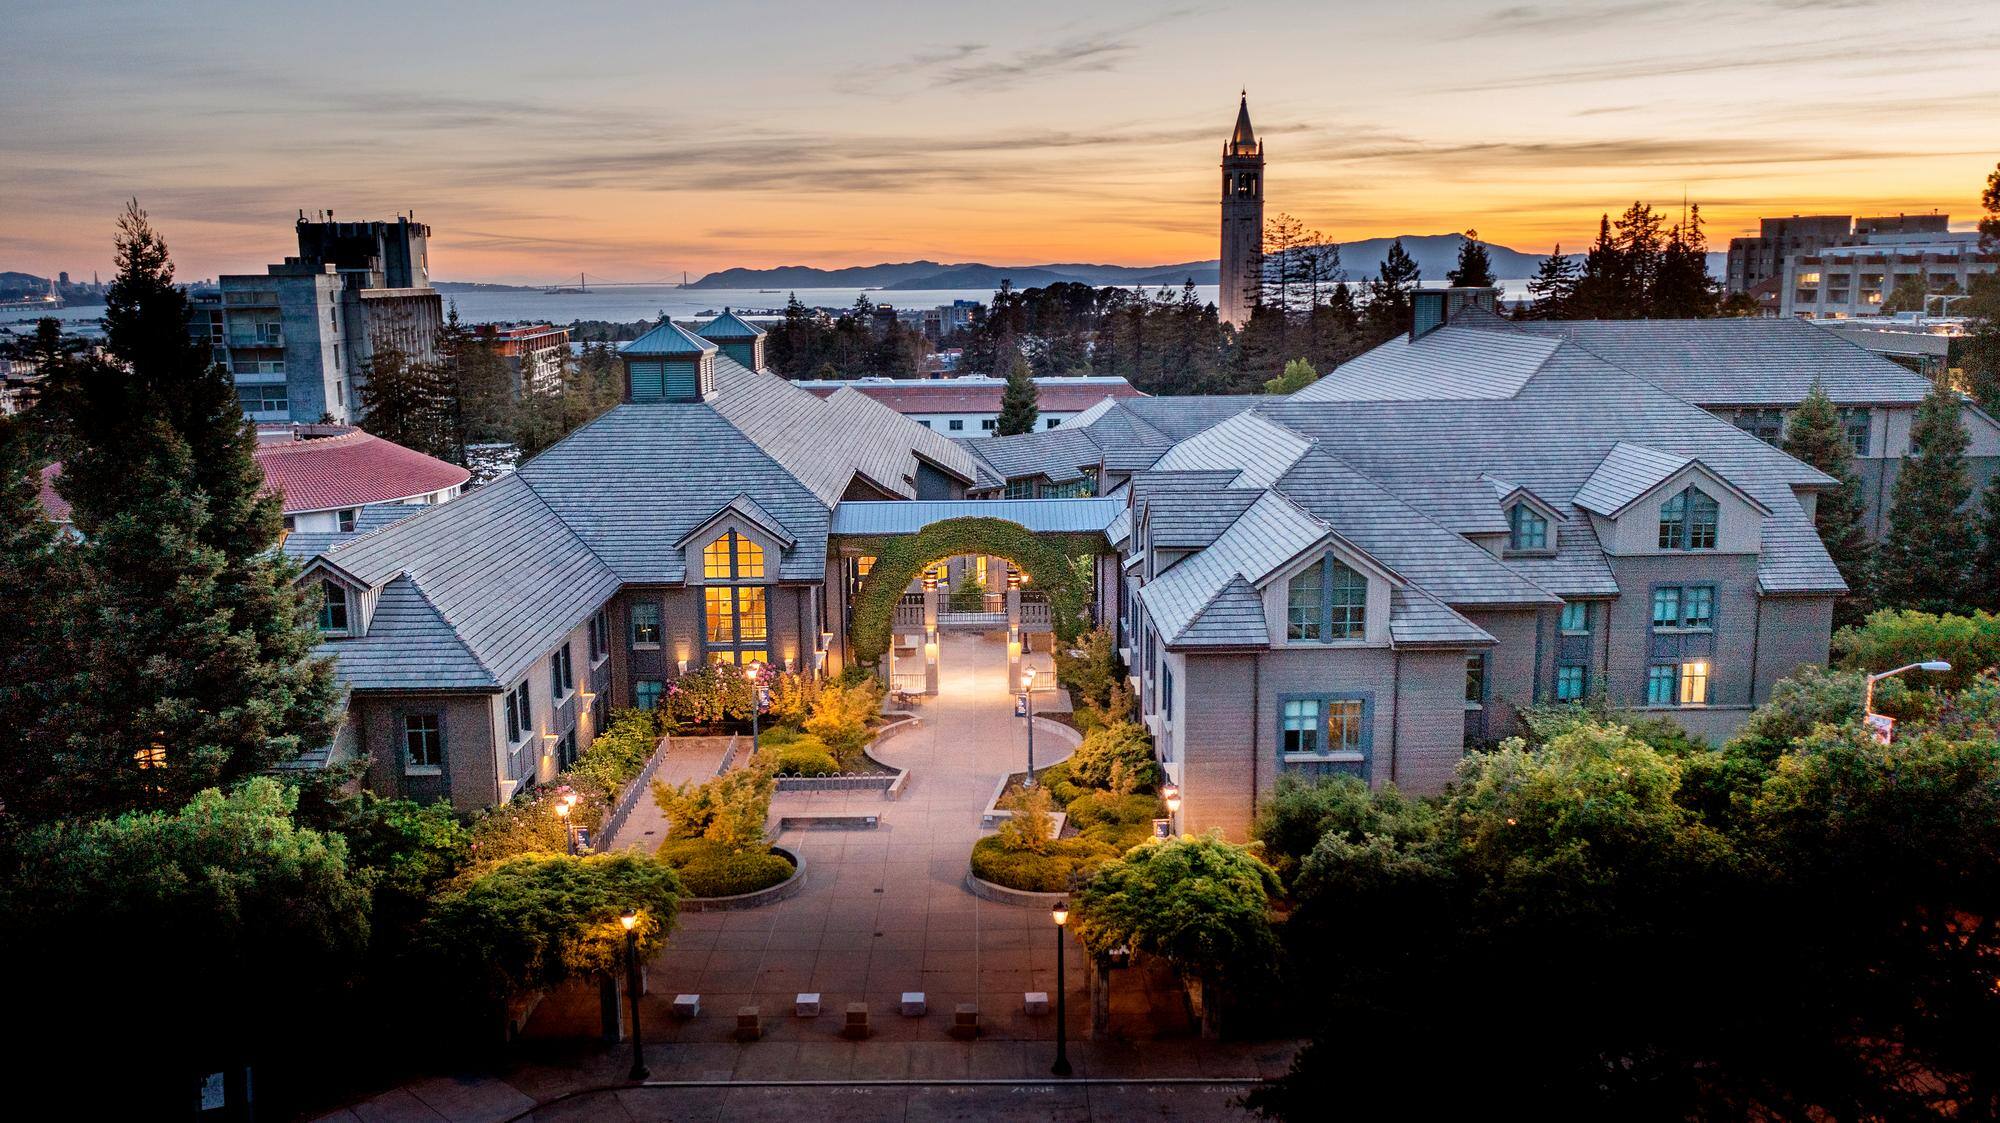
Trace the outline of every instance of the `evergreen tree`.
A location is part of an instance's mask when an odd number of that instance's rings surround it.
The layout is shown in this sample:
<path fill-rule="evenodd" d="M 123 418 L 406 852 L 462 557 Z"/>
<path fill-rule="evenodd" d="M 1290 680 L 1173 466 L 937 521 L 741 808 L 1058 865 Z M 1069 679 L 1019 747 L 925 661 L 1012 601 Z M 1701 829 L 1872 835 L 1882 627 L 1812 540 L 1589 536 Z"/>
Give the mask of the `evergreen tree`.
<path fill-rule="evenodd" d="M 65 697 L 77 687 L 80 668 L 72 656 L 67 629 L 78 588 L 73 549 L 63 542 L 41 506 L 36 433 L 25 418 L 0 415 L 0 605 L 8 606 L 0 614 L 0 711 L 9 715 L 9 746 L 0 755 L 0 804 L 8 813 L 0 816 L 0 833 L 52 816 L 62 803 L 62 778 L 49 770 L 60 744 L 59 732 L 50 720 L 50 702 Z"/>
<path fill-rule="evenodd" d="M 1411 293 L 1417 288 L 1421 278 L 1421 269 L 1397 239 L 1393 241 L 1379 267 L 1377 278 L 1369 282 L 1369 297 L 1366 313 L 1367 327 L 1373 342 L 1377 343 L 1411 329 Z"/>
<path fill-rule="evenodd" d="M 1564 319 L 1605 319 L 1630 318 L 1629 286 L 1622 251 L 1613 236 L 1608 215 L 1601 215 L 1599 236 L 1586 254 L 1575 282 Z"/>
<path fill-rule="evenodd" d="M 1878 550 L 1873 590 L 1882 607 L 1919 609 L 1932 612 L 1963 612 L 1969 599 L 1966 594 L 1978 544 L 1971 516 L 1964 509 L 1970 496 L 1965 457 L 1969 441 L 1960 419 L 1961 398 L 1941 381 L 1921 403 L 1912 430 L 1910 452 L 1895 483 L 1887 537 Z"/>
<path fill-rule="evenodd" d="M 166 245 L 134 202 L 119 220 L 118 275 L 107 296 L 105 357 L 69 365 L 48 395 L 74 445 L 58 485 L 85 542 L 76 550 L 81 578 L 72 623 L 78 665 L 90 670 L 80 686 L 54 706 L 49 720 L 62 744 L 42 766 L 63 780 L 71 813 L 103 813 L 159 801 L 177 804 L 198 790 L 252 774 L 324 741 L 332 732 L 334 690 L 329 663 L 310 657 L 318 636 L 304 595 L 292 585 L 294 570 L 276 553 L 281 513 L 254 460 L 254 432 L 236 408 L 231 380 L 189 336 L 190 305 L 174 278 Z"/>
<path fill-rule="evenodd" d="M 1959 304 L 1969 318 L 1967 338 L 1963 340 L 1962 365 L 1967 383 L 1966 388 L 1978 404 L 1989 413 L 2000 414 L 2000 274 L 1987 274 L 1973 279 L 1969 298 Z M 1979 224 L 1982 250 L 1989 253 L 2000 252 L 2000 166 L 1989 175 L 1982 199 L 1985 213 Z"/>
<path fill-rule="evenodd" d="M 1987 486 L 1982 497 L 1981 541 L 1970 588 L 1978 600 L 1978 605 L 1990 611 L 2000 612 L 2000 476 L 1996 476 Z"/>
<path fill-rule="evenodd" d="M 1836 626 L 1858 623 L 1868 614 L 1868 588 L 1871 545 L 1863 523 L 1864 506 L 1853 462 L 1854 452 L 1837 408 L 1816 379 L 1810 392 L 1790 417 L 1783 436 L 1785 452 L 1839 480 L 1838 487 L 1818 494 L 1815 507 L 1815 525 L 1826 548 L 1849 587 L 1849 595 L 1836 606 Z"/>
<path fill-rule="evenodd" d="M 1622 265 L 1623 299 L 1627 317 L 1642 317 L 1652 315 L 1650 310 L 1665 251 L 1666 236 L 1663 232 L 1664 218 L 1641 201 L 1635 201 L 1613 225 Z"/>
<path fill-rule="evenodd" d="M 413 363 L 406 354 L 392 346 L 379 347 L 367 362 L 361 426 L 370 433 L 403 446 L 443 459 L 455 459 L 458 453 L 439 370 L 428 365 Z"/>
<path fill-rule="evenodd" d="M 1031 368 L 1025 359 L 1017 354 L 1007 376 L 996 426 L 997 434 L 1003 436 L 1033 432 L 1039 417 L 1037 388 L 1032 378 Z"/>
<path fill-rule="evenodd" d="M 1456 267 L 1447 273 L 1448 283 L 1454 287 L 1471 287 L 1492 288 L 1495 284 L 1489 253 L 1483 243 L 1479 242 L 1477 230 L 1467 230 L 1459 248 Z"/>
<path fill-rule="evenodd" d="M 1718 314 L 1722 297 L 1721 285 L 1707 270 L 1707 245 L 1701 222 L 1699 205 L 1690 208 L 1685 218 L 1672 228 L 1656 269 L 1646 315 L 1652 318 L 1709 318 Z"/>
<path fill-rule="evenodd" d="M 1578 280 L 1579 267 L 1576 261 L 1563 253 L 1559 242 L 1540 264 L 1536 276 L 1529 281 L 1527 287 L 1533 303 L 1529 310 L 1529 319 L 1567 319 L 1573 303 Z"/>

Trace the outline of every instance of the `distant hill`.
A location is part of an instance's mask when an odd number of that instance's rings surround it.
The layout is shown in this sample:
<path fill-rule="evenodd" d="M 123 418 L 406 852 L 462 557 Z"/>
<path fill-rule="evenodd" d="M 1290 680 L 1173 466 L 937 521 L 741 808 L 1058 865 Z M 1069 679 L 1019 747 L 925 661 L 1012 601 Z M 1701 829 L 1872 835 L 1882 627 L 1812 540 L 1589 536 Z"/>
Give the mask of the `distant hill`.
<path fill-rule="evenodd" d="M 753 289 L 878 288 L 890 290 L 995 290 L 1004 279 L 1018 289 L 1064 282 L 1104 285 L 1176 286 L 1190 280 L 1197 284 L 1218 284 L 1219 270 L 1215 260 L 1153 266 L 1125 266 L 1081 263 L 1059 263 L 1009 266 L 980 263 L 947 264 L 924 260 L 911 262 L 830 269 L 802 266 L 785 266 L 766 269 L 732 268 L 710 273 L 686 287 L 693 289 Z M 1404 248 L 1416 261 L 1426 281 L 1441 281 L 1455 265 L 1463 234 L 1401 235 Z M 1373 238 L 1340 244 L 1343 269 L 1351 280 L 1375 276 L 1394 238 Z M 1497 279 L 1533 277 L 1544 255 L 1486 242 Z M 1710 273 L 1720 273 L 1726 255 L 1718 252 L 1709 254 Z"/>

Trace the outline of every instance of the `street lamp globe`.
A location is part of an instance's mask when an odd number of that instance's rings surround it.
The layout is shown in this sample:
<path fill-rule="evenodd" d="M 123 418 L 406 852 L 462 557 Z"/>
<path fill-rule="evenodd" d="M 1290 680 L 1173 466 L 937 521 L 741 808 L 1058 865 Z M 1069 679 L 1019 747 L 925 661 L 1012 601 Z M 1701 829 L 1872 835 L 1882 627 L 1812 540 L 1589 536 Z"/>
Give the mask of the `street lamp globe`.
<path fill-rule="evenodd" d="M 554 810 L 557 815 L 566 819 L 570 815 L 572 808 L 571 804 L 567 798 L 556 800 Z"/>
<path fill-rule="evenodd" d="M 1060 900 L 1052 907 L 1051 916 L 1054 923 L 1059 927 L 1065 926 L 1069 915 L 1069 911 L 1066 900 Z"/>
<path fill-rule="evenodd" d="M 620 922 L 624 929 L 629 932 L 634 929 L 639 919 L 637 910 L 628 908 L 620 916 Z"/>
<path fill-rule="evenodd" d="M 1919 668 L 1928 672 L 1949 672 L 1952 668 L 1952 664 L 1947 661 L 1936 660 L 1919 663 Z"/>

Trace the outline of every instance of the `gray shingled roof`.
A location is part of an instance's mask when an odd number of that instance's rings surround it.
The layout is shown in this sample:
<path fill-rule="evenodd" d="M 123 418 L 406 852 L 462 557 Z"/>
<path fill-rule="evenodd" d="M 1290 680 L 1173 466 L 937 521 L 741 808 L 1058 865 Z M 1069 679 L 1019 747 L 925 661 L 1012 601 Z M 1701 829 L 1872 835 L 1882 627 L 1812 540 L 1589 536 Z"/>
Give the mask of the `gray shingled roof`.
<path fill-rule="evenodd" d="M 518 473 L 333 549 L 324 558 L 339 570 L 382 592 L 366 638 L 328 641 L 320 649 L 337 657 L 339 679 L 351 688 L 502 687 L 615 592 L 621 582 Z"/>
<path fill-rule="evenodd" d="M 1620 441 L 1613 446 L 1573 498 L 1576 507 L 1611 518 L 1638 498 L 1692 463 L 1692 458 L 1665 453 L 1639 444 Z"/>
<path fill-rule="evenodd" d="M 1176 647 L 1262 647 L 1270 644 L 1270 634 L 1260 595 L 1242 575 L 1235 575 L 1201 608 L 1175 643 Z"/>
<path fill-rule="evenodd" d="M 639 356 L 690 357 L 718 351 L 716 344 L 693 334 L 668 320 L 663 320 L 659 325 L 619 348 L 622 354 Z"/>
<path fill-rule="evenodd" d="M 1765 523 L 1759 585 L 1769 593 L 1838 593 L 1845 589 L 1792 488 L 1829 486 L 1830 478 L 1707 412 L 1575 346 L 1559 346 L 1512 399 L 1493 401 L 1331 402 L 1294 399 L 1260 408 L 1260 413 L 1300 432 L 1390 492 L 1435 481 L 1442 461 L 1469 473 L 1488 473 L 1529 489 L 1559 509 L 1567 507 L 1618 442 L 1638 443 L 1667 455 L 1695 459 L 1772 512 Z M 1474 361 L 1478 348 L 1454 337 L 1497 333 L 1453 324 L 1428 335 L 1414 344 L 1443 363 Z M 1425 584 L 1452 604 L 1462 603 L 1444 590 Z M 1576 538 L 1563 535 L 1564 550 Z"/>
<path fill-rule="evenodd" d="M 739 492 L 754 496 L 759 509 L 793 536 L 797 544 L 783 553 L 777 574 L 782 581 L 823 580 L 829 505 L 716 409 L 705 403 L 627 403 L 614 408 L 529 461 L 517 473 L 559 513 L 566 525 L 627 583 L 678 584 L 686 580 L 684 551 L 673 543 L 716 514 L 718 495 Z"/>
<path fill-rule="evenodd" d="M 1434 333 L 1412 342 L 1407 335 L 1396 337 L 1342 365 L 1290 396 L 1292 401 L 1388 401 L 1495 400 L 1513 398 L 1556 349 L 1556 341 L 1539 337 L 1492 331 L 1486 332 L 1455 332 L 1441 337 Z"/>
<path fill-rule="evenodd" d="M 1232 486 L 1259 488 L 1267 487 L 1283 476 L 1305 455 L 1311 445 L 1304 437 L 1248 411 L 1229 418 L 1177 444 L 1156 462 L 1155 468 L 1168 471 L 1234 469 L 1242 473 Z"/>
<path fill-rule="evenodd" d="M 957 442 L 959 446 L 980 459 L 1002 480 L 1044 477 L 1057 483 L 1081 478 L 1084 468 L 1095 468 L 1101 463 L 1103 452 L 1088 428 L 1066 426 L 1003 437 L 971 438 Z"/>
<path fill-rule="evenodd" d="M 1311 548 L 1332 538 L 1331 528 L 1281 495 L 1266 491 L 1214 543 L 1140 587 L 1140 596 L 1158 631 L 1171 646 L 1200 640 L 1191 631 L 1206 609 L 1237 578 L 1255 585 Z M 1232 612 L 1218 618 L 1240 627 L 1241 612 Z"/>
<path fill-rule="evenodd" d="M 1411 585 L 1392 590 L 1390 638 L 1396 647 L 1440 646 L 1453 647 L 1488 645 L 1498 642 L 1494 637 L 1434 596 Z"/>
<path fill-rule="evenodd" d="M 281 548 L 284 555 L 302 564 L 338 545 L 413 515 L 425 509 L 425 505 L 392 503 L 366 505 L 356 511 L 355 530 L 343 532 L 294 532 L 286 535 Z"/>
<path fill-rule="evenodd" d="M 1787 406 L 1802 401 L 1816 378 L 1835 403 L 1845 405 L 1910 405 L 1921 401 L 1931 388 L 1927 378 L 1809 321 L 1792 318 L 1732 318 L 1695 320 L 1554 321 L 1507 322 L 1511 330 L 1561 338 L 1694 403 L 1705 406 Z"/>
<path fill-rule="evenodd" d="M 783 548 L 789 549 L 795 545 L 796 539 L 779 521 L 767 512 L 746 493 L 740 492 L 720 507 L 709 517 L 675 540 L 674 545 L 683 549 L 715 522 L 731 515 L 736 515 L 758 528 L 780 543 Z"/>
<path fill-rule="evenodd" d="M 1219 490 L 1198 492 L 1170 491 L 1147 498 L 1143 510 L 1148 542 L 1155 548 L 1182 549 L 1206 549 L 1263 494 L 1259 490 L 1223 488 Z"/>

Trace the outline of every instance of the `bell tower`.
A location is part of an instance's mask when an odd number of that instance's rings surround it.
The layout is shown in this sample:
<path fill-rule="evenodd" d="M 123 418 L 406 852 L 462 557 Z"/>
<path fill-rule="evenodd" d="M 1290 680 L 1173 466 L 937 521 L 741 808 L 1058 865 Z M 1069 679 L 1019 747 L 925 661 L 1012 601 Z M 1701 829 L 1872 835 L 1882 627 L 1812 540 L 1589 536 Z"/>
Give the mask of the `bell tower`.
<path fill-rule="evenodd" d="M 1223 321 L 1239 327 L 1249 319 L 1261 264 L 1264 186 L 1264 156 L 1262 142 L 1255 137 L 1248 112 L 1245 90 L 1232 134 L 1223 147 L 1221 215 L 1219 316 Z"/>

